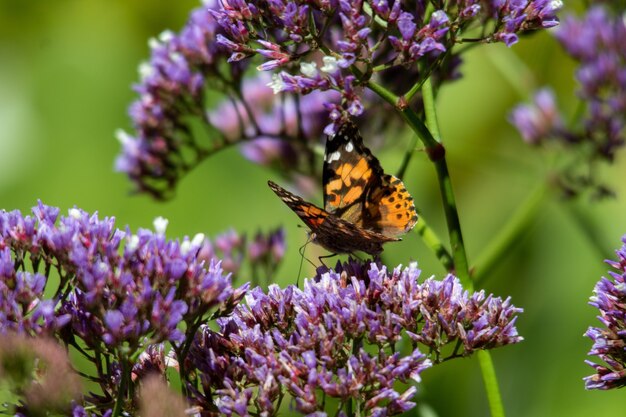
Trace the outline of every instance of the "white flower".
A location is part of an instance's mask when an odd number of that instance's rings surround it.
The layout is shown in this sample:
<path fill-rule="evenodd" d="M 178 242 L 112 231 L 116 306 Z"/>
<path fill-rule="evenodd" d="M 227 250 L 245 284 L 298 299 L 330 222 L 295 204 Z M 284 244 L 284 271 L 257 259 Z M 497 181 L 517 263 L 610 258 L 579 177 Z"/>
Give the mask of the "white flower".
<path fill-rule="evenodd" d="M 153 221 L 153 225 L 155 229 L 155 232 L 159 235 L 164 235 L 169 221 L 165 218 L 161 216 L 159 216 Z"/>
<path fill-rule="evenodd" d="M 315 77 L 318 73 L 315 62 L 301 62 L 300 65 L 300 69 L 301 73 L 308 77 Z"/>
<path fill-rule="evenodd" d="M 139 237 L 136 235 L 131 235 L 128 240 L 128 242 L 126 246 L 126 249 L 131 252 L 136 250 L 139 244 Z"/>
<path fill-rule="evenodd" d="M 138 73 L 141 80 L 143 81 L 156 73 L 154 67 L 147 62 L 142 62 L 138 67 Z"/>
<path fill-rule="evenodd" d="M 322 60 L 323 60 L 324 65 L 319 69 L 322 71 L 328 73 L 332 73 L 336 72 L 339 68 L 338 66 L 337 59 L 331 56 L 324 56 Z"/>
<path fill-rule="evenodd" d="M 81 217 L 81 212 L 79 209 L 75 208 L 71 208 L 68 212 L 69 216 L 77 220 L 79 220 Z"/>
<path fill-rule="evenodd" d="M 280 74 L 273 74 L 272 77 L 272 81 L 266 85 L 272 88 L 274 94 L 277 94 L 284 90 L 286 86 Z"/>
<path fill-rule="evenodd" d="M 205 234 L 199 233 L 195 235 L 191 241 L 187 238 L 181 243 L 180 249 L 182 254 L 185 255 L 192 249 L 190 248 L 196 248 L 200 246 L 203 242 L 205 238 Z"/>

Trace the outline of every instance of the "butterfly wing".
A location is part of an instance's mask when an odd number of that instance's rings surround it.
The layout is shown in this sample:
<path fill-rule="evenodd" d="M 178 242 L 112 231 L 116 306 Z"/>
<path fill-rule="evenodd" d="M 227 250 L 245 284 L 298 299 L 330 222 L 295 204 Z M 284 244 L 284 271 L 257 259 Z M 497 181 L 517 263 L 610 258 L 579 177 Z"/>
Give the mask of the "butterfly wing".
<path fill-rule="evenodd" d="M 267 181 L 269 186 L 284 203 L 294 211 L 314 233 L 324 222 L 329 215 L 329 213 L 322 209 L 304 200 L 300 197 L 286 190 L 277 184 L 271 181 Z"/>
<path fill-rule="evenodd" d="M 324 207 L 327 212 L 367 230 L 374 231 L 388 237 L 395 237 L 410 231 L 418 220 L 413 200 L 401 180 L 391 175 L 385 174 L 378 160 L 364 144 L 357 127 L 351 120 L 341 126 L 337 134 L 327 140 L 323 173 L 324 195 Z"/>
<path fill-rule="evenodd" d="M 380 185 L 383 172 L 379 162 L 364 145 L 356 125 L 350 120 L 341 125 L 338 131 L 333 137 L 329 137 L 326 144 L 325 157 L 323 169 L 324 205 L 326 211 L 362 227 L 366 197 L 369 192 Z"/>
<path fill-rule="evenodd" d="M 418 218 L 414 204 L 413 197 L 409 194 L 401 180 L 394 176 L 385 174 L 382 178 L 380 187 L 373 189 L 366 199 L 366 206 L 367 214 L 364 218 L 363 227 L 378 232 L 387 237 L 395 237 L 406 233 L 414 227 Z"/>
<path fill-rule="evenodd" d="M 382 243 L 398 240 L 392 237 L 388 237 L 370 230 L 365 230 L 350 222 L 335 216 L 291 193 L 271 181 L 267 181 L 269 186 L 303 221 L 312 231 L 311 240 L 329 251 L 335 253 L 352 253 L 356 251 L 362 251 L 374 256 L 383 251 Z"/>

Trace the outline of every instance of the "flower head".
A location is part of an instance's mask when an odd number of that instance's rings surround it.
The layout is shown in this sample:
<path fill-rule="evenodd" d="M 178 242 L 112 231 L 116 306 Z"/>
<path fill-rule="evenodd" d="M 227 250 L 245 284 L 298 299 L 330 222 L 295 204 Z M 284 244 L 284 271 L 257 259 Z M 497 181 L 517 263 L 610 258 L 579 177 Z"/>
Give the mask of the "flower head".
<path fill-rule="evenodd" d="M 597 364 L 591 361 L 585 361 L 596 370 L 595 374 L 584 378 L 586 389 L 610 389 L 626 386 L 626 239 L 626 235 L 621 239 L 624 244 L 617 252 L 618 261 L 605 261 L 618 272 L 611 271 L 609 278 L 604 277 L 595 285 L 594 294 L 590 299 L 590 305 L 600 310 L 598 318 L 603 326 L 599 327 L 590 327 L 584 335 L 593 340 L 593 345 L 588 355 L 596 356 L 606 364 Z"/>
<path fill-rule="evenodd" d="M 566 167 L 559 181 L 568 194 L 576 194 L 590 187 L 599 197 L 612 193 L 593 176 L 594 166 L 600 161 L 612 162 L 618 149 L 622 147 L 626 138 L 626 51 L 623 47 L 623 40 L 626 35 L 626 25 L 622 15 L 611 12 L 608 5 L 592 6 L 583 17 L 567 16 L 555 34 L 564 49 L 579 64 L 575 75 L 579 85 L 577 95 L 580 100 L 580 115 L 575 124 L 566 127 L 562 121 L 553 96 L 544 89 L 536 94 L 534 106 L 518 106 L 511 115 L 511 120 L 526 141 L 532 144 L 545 143 L 549 140 L 563 144 L 573 155 L 569 164 L 561 164 Z M 544 8 L 550 8 L 552 3 L 547 3 Z"/>
<path fill-rule="evenodd" d="M 329 270 L 305 282 L 303 290 L 292 286 L 282 289 L 272 284 L 266 293 L 257 287 L 246 296 L 247 306 L 239 305 L 230 318 L 219 319 L 220 333 L 204 328 L 197 337 L 191 354 L 192 360 L 206 382 L 205 394 L 215 391 L 215 404 L 207 394 L 198 400 L 205 407 L 217 406 L 222 413 L 240 415 L 251 413 L 274 412 L 283 386 L 293 398 L 296 410 L 308 414 L 323 411 L 322 402 L 324 397 L 347 401 L 353 399 L 361 400 L 366 414 L 393 415 L 415 407 L 412 399 L 416 389 L 398 383 L 420 382 L 422 371 L 443 359 L 442 346 L 459 341 L 463 349 L 458 355 L 467 355 L 478 349 L 487 349 L 520 341 L 514 325 L 516 313 L 521 312 L 508 301 L 478 293 L 471 295 L 464 291 L 455 277 L 449 276 L 443 281 L 427 280 L 420 285 L 417 281 L 420 273 L 415 264 L 390 271 L 376 263 L 361 266 L 351 260 L 338 271 Z M 396 346 L 406 336 L 413 342 L 401 353 Z M 420 347 L 432 353 L 430 358 L 421 352 Z"/>
<path fill-rule="evenodd" d="M 473 41 L 516 43 L 518 34 L 556 25 L 556 13 L 562 4 L 557 0 L 501 1 L 458 0 L 443 3 L 435 10 L 425 2 L 345 1 L 262 0 L 256 1 L 228 0 L 219 2 L 211 1 L 192 13 L 185 27 L 177 33 L 168 30 L 151 43 L 151 59 L 140 67 L 140 82 L 135 88 L 139 96 L 129 109 L 135 133 L 117 132 L 123 150 L 116 162 L 116 169 L 127 174 L 139 191 L 150 193 L 157 198 L 166 198 L 185 173 L 209 156 L 231 145 L 249 141 L 243 148 L 244 155 L 255 162 L 284 170 L 289 174 L 301 173 L 313 177 L 320 175 L 312 163 L 322 133 L 333 134 L 342 121 L 355 116 L 376 117 L 372 130 L 382 129 L 389 122 L 380 109 L 383 101 L 369 89 L 373 81 L 401 96 L 432 75 L 435 85 L 458 78 L 460 58 L 452 49 L 455 44 L 465 41 L 465 28 L 483 26 L 482 37 Z M 206 135 L 195 134 L 198 122 L 205 126 Z M 258 68 L 259 74 L 245 72 L 250 66 Z"/>
<path fill-rule="evenodd" d="M 225 275 L 216 258 L 207 263 L 197 257 L 201 242 L 192 243 L 187 237 L 182 242 L 167 240 L 161 230 L 163 221 L 157 222 L 159 233 L 141 229 L 135 234 L 115 228 L 113 218 L 100 218 L 76 208 L 71 209 L 68 216 L 59 216 L 59 209 L 40 204 L 33 209 L 34 216 L 24 216 L 18 212 L 0 212 L 0 289 L 2 296 L 0 304 L 0 328 L 4 331 L 11 329 L 29 333 L 58 330 L 65 325 L 71 326 L 74 332 L 93 346 L 103 341 L 110 346 L 125 344 L 137 348 L 144 337 L 151 337 L 153 341 L 180 341 L 184 335 L 178 327 L 183 321 L 191 319 L 242 295 L 231 287 L 229 276 Z M 57 293 L 65 296 L 54 299 L 44 299 L 43 294 L 50 268 L 56 268 L 62 278 Z M 26 259 L 30 259 L 34 272 L 26 272 Z M 46 273 L 38 272 L 41 267 Z"/>

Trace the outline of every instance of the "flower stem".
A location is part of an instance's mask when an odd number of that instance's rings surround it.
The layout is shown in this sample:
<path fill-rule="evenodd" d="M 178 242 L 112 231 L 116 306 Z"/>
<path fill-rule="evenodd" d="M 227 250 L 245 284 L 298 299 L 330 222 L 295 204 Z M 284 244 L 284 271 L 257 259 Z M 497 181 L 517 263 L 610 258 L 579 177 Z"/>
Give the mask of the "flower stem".
<path fill-rule="evenodd" d="M 495 369 L 489 351 L 485 350 L 479 350 L 477 353 L 489 404 L 492 417 L 503 417 L 505 416 L 500 393 L 499 386 L 495 372 Z"/>
<path fill-rule="evenodd" d="M 475 285 L 479 288 L 494 267 L 510 250 L 528 230 L 535 219 L 546 191 L 546 184 L 542 183 L 528 196 L 526 200 L 493 240 L 489 244 L 478 258 L 472 272 L 472 277 Z"/>
<path fill-rule="evenodd" d="M 431 160 L 435 166 L 438 177 L 448 229 L 453 258 L 454 271 L 467 291 L 473 291 L 474 287 L 469 275 L 468 263 L 461 232 L 460 223 L 450 177 L 445 156 L 445 149 L 440 142 L 440 136 L 437 122 L 434 96 L 430 80 L 426 80 L 422 86 L 422 94 L 428 127 L 410 107 L 404 98 L 396 96 L 379 84 L 370 81 L 367 85 L 383 99 L 397 108 L 405 120 L 422 141 Z M 505 417 L 494 367 L 489 351 L 479 351 L 478 355 L 490 409 L 492 417 Z"/>
<path fill-rule="evenodd" d="M 130 365 L 125 357 L 120 359 L 121 373 L 121 380 L 118 388 L 117 397 L 112 415 L 112 417 L 118 417 L 122 414 L 123 408 L 128 391 L 128 386 L 130 379 L 130 375 L 131 369 Z"/>
<path fill-rule="evenodd" d="M 460 224 L 445 158 L 445 151 L 443 147 L 433 136 L 429 130 L 416 113 L 397 96 L 377 83 L 370 81 L 367 85 L 383 99 L 396 107 L 412 129 L 423 143 L 430 158 L 434 164 L 439 178 L 440 188 L 444 204 L 444 209 L 448 226 L 454 262 L 450 263 L 448 259 L 438 256 L 448 271 L 456 273 L 464 286 L 471 285 L 468 271 L 467 262 L 460 229 Z M 437 250 L 444 245 L 437 245 Z"/>
<path fill-rule="evenodd" d="M 443 199 L 444 209 L 448 227 L 450 243 L 452 250 L 456 274 L 464 286 L 471 284 L 469 273 L 469 268 L 461 230 L 460 222 L 450 176 L 445 157 L 445 151 L 438 160 L 434 161 L 438 176 L 441 194 Z M 422 84 L 422 93 L 427 126 L 426 130 L 430 132 L 433 138 L 442 149 L 436 112 L 434 95 L 430 78 Z"/>

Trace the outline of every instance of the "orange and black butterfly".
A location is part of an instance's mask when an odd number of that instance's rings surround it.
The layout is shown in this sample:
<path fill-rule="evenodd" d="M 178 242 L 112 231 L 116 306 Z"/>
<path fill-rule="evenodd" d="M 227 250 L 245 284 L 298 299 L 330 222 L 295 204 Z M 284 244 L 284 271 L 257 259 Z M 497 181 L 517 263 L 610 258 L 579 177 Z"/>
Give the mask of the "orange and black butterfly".
<path fill-rule="evenodd" d="M 343 124 L 335 135 L 327 139 L 323 172 L 324 209 L 318 207 L 289 192 L 273 182 L 268 180 L 269 187 L 311 228 L 311 240 L 333 253 L 352 253 L 356 251 L 362 251 L 375 256 L 383 251 L 383 243 L 401 240 L 398 236 L 408 232 L 413 228 L 417 220 L 417 215 L 413 201 L 401 180 L 391 175 L 385 174 L 379 162 L 364 144 L 356 126 L 353 122 L 349 121 Z"/>

